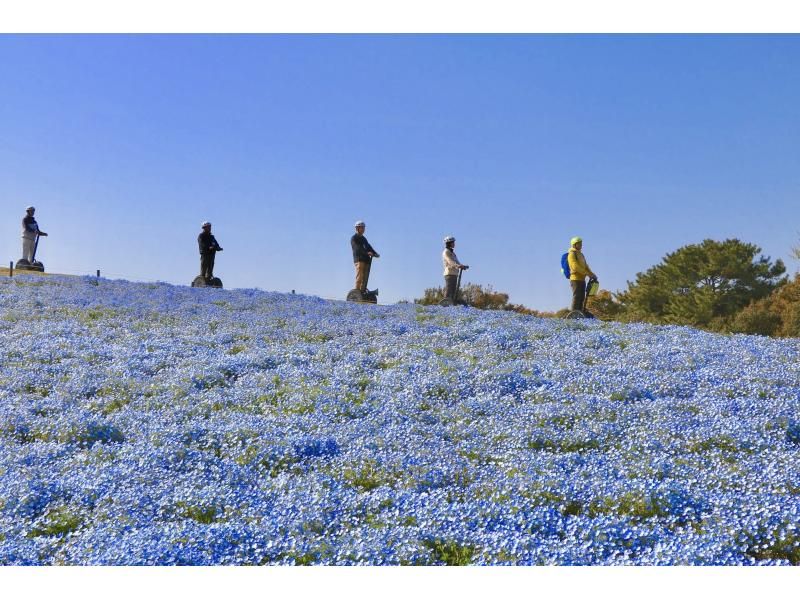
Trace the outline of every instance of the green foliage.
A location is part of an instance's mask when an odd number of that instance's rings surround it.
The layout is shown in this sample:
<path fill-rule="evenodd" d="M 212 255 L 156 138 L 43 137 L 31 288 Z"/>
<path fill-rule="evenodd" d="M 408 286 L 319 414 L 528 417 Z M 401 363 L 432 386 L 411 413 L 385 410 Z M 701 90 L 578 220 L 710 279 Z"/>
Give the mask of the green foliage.
<path fill-rule="evenodd" d="M 83 448 L 90 448 L 96 443 L 106 444 L 113 443 L 121 443 L 125 441 L 124 434 L 113 425 L 106 423 L 90 422 L 86 424 L 78 426 L 71 426 L 58 432 L 56 440 L 60 442 L 69 443 L 74 443 Z"/>
<path fill-rule="evenodd" d="M 779 288 L 769 296 L 753 303 L 744 308 L 735 318 L 730 331 L 751 334 L 759 334 L 768 336 L 789 337 L 800 337 L 800 275 L 797 275 L 793 281 Z"/>
<path fill-rule="evenodd" d="M 462 286 L 458 294 L 458 299 L 470 306 L 478 309 L 512 311 L 531 315 L 542 316 L 547 315 L 519 304 L 509 303 L 509 294 L 495 291 L 491 285 L 484 287 L 479 284 L 469 283 Z M 444 297 L 444 287 L 439 287 L 425 289 L 423 297 L 414 300 L 415 304 L 426 305 L 437 305 Z"/>
<path fill-rule="evenodd" d="M 302 341 L 310 343 L 324 343 L 332 339 L 333 337 L 332 335 L 325 333 L 321 333 L 301 332 L 298 336 Z"/>
<path fill-rule="evenodd" d="M 50 393 L 50 388 L 41 386 L 36 386 L 30 383 L 26 383 L 23 390 L 27 393 L 34 394 L 38 395 L 44 398 L 48 397 Z"/>
<path fill-rule="evenodd" d="M 773 530 L 768 539 L 754 540 L 753 545 L 747 550 L 747 554 L 758 560 L 785 560 L 796 566 L 800 564 L 800 535 L 792 531 L 786 531 L 785 525 Z"/>
<path fill-rule="evenodd" d="M 126 406 L 131 402 L 131 398 L 118 398 L 113 399 L 107 403 L 99 407 L 99 411 L 105 415 L 109 415 L 124 408 Z"/>
<path fill-rule="evenodd" d="M 326 543 L 322 543 L 315 549 L 310 550 L 304 553 L 290 552 L 285 555 L 294 559 L 294 564 L 300 566 L 309 566 L 319 562 L 324 559 L 330 557 L 333 553 L 331 547 Z"/>
<path fill-rule="evenodd" d="M 690 453 L 694 453 L 705 454 L 712 451 L 732 452 L 736 452 L 740 450 L 748 451 L 739 444 L 734 438 L 726 434 L 718 436 L 712 437 L 701 441 L 691 442 L 687 448 Z"/>
<path fill-rule="evenodd" d="M 586 309 L 597 318 L 603 320 L 619 320 L 623 318 L 625 311 L 625 306 L 620 303 L 613 297 L 612 293 L 606 290 L 601 290 L 594 296 L 589 297 L 586 304 Z M 564 310 L 566 314 L 570 310 Z"/>
<path fill-rule="evenodd" d="M 506 309 L 508 304 L 509 298 L 508 294 L 494 291 L 490 285 L 485 289 L 480 285 L 472 283 L 468 283 L 460 288 L 458 295 L 459 300 L 463 301 L 468 305 L 483 309 L 494 309 L 498 310 Z M 415 299 L 415 303 L 425 305 L 438 305 L 441 300 L 444 299 L 444 287 L 437 287 L 425 289 L 423 298 Z"/>
<path fill-rule="evenodd" d="M 47 514 L 45 518 L 35 528 L 28 532 L 27 537 L 31 538 L 49 536 L 64 536 L 73 531 L 77 530 L 83 522 L 81 516 L 73 512 L 66 506 L 60 506 Z"/>
<path fill-rule="evenodd" d="M 432 538 L 422 540 L 422 545 L 431 550 L 436 561 L 452 566 L 462 566 L 470 564 L 476 551 L 475 547 L 468 545 L 462 545 L 453 540 L 447 540 Z"/>
<path fill-rule="evenodd" d="M 183 516 L 203 524 L 211 524 L 217 520 L 217 509 L 213 506 L 189 505 L 181 502 L 177 505 Z"/>
<path fill-rule="evenodd" d="M 628 289 L 616 296 L 625 312 L 623 319 L 659 323 L 690 325 L 711 330 L 727 330 L 739 311 L 752 302 L 763 298 L 785 283 L 785 266 L 781 260 L 772 263 L 768 257 L 755 257 L 762 250 L 755 245 L 744 243 L 736 239 L 729 239 L 722 242 L 707 239 L 700 244 L 685 246 L 667 255 L 661 263 L 637 275 L 635 283 L 628 282 Z"/>
<path fill-rule="evenodd" d="M 548 438 L 535 437 L 528 440 L 526 447 L 531 450 L 539 450 L 550 451 L 558 453 L 570 453 L 595 450 L 601 447 L 599 440 L 594 439 L 563 438 L 555 440 Z"/>
<path fill-rule="evenodd" d="M 389 472 L 382 470 L 376 461 L 372 460 L 367 460 L 356 467 L 347 467 L 344 469 L 343 476 L 346 482 L 355 488 L 360 491 L 370 491 L 383 485 L 392 484 L 397 478 Z"/>
<path fill-rule="evenodd" d="M 299 458 L 293 454 L 287 453 L 272 453 L 264 454 L 263 448 L 257 445 L 250 445 L 239 455 L 233 461 L 239 465 L 246 466 L 256 466 L 264 470 L 270 478 L 274 478 L 284 472 L 292 471 L 293 467 L 299 462 Z"/>
<path fill-rule="evenodd" d="M 581 506 L 590 517 L 612 514 L 618 516 L 624 516 L 639 520 L 657 517 L 667 517 L 670 513 L 668 500 L 653 493 L 638 491 L 631 491 L 616 497 L 605 497 L 596 499 L 590 502 L 588 506 Z"/>

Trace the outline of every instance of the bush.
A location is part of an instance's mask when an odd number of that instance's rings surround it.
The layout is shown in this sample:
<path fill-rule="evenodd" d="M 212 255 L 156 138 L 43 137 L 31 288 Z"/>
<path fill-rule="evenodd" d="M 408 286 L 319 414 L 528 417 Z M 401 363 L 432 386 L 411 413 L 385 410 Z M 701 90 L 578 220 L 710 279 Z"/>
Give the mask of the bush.
<path fill-rule="evenodd" d="M 733 332 L 783 337 L 800 337 L 800 275 L 796 275 L 793 281 L 781 287 L 766 298 L 753 302 L 738 313 L 729 329 Z"/>
<path fill-rule="evenodd" d="M 508 308 L 509 295 L 506 293 L 496 292 L 489 284 L 485 290 L 482 285 L 472 283 L 468 283 L 460 288 L 458 298 L 463 301 L 469 306 L 484 309 L 504 310 Z M 415 300 L 415 303 L 425 305 L 437 305 L 444 297 L 444 287 L 437 287 L 425 289 L 423 297 Z"/>
<path fill-rule="evenodd" d="M 586 309 L 596 317 L 602 320 L 620 320 L 624 319 L 625 309 L 623 305 L 615 300 L 611 292 L 605 290 L 601 290 L 594 296 L 588 298 L 586 305 Z M 564 310 L 567 314 L 570 310 Z"/>
<path fill-rule="evenodd" d="M 497 291 L 489 284 L 484 288 L 481 284 L 468 283 L 459 290 L 458 298 L 470 306 L 478 309 L 510 311 L 542 317 L 550 315 L 526 307 L 520 304 L 509 303 L 509 294 Z M 425 289 L 423 297 L 414 300 L 414 303 L 422 305 L 437 305 L 444 297 L 444 287 L 439 287 Z"/>

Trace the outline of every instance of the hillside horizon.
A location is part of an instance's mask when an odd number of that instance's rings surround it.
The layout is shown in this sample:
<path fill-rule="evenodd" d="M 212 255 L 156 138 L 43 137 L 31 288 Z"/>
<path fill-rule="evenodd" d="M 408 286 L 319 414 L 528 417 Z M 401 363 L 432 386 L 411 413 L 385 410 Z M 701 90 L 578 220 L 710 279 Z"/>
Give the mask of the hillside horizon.
<path fill-rule="evenodd" d="M 147 283 L 47 276 L 0 279 L 0 496 L 0 562 L 9 565 L 211 565 L 215 564 L 566 565 L 783 565 L 800 563 L 800 460 L 800 340 L 706 333 L 685 327 L 546 319 L 512 313 L 401 304 L 372 306 L 254 290 L 223 291 Z"/>

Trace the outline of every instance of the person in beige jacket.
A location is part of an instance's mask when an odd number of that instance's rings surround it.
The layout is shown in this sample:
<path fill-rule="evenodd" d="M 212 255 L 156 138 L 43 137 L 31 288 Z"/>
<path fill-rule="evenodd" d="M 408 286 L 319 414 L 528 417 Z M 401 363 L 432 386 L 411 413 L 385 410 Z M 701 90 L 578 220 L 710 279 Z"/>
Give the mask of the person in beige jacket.
<path fill-rule="evenodd" d="M 455 302 L 455 298 L 458 275 L 461 270 L 465 270 L 470 267 L 460 263 L 454 251 L 455 243 L 455 237 L 449 236 L 444 239 L 445 247 L 442 257 L 444 268 L 445 290 L 445 298 L 449 298 Z"/>

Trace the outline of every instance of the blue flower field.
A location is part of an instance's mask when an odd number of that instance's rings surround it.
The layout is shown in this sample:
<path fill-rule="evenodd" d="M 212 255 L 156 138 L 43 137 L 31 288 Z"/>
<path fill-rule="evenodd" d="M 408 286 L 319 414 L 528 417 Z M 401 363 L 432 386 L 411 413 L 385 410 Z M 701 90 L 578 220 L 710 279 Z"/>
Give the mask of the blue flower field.
<path fill-rule="evenodd" d="M 687 328 L 534 318 L 513 313 L 410 305 L 370 306 L 252 290 L 227 291 L 82 278 L 21 276 L 0 281 L 0 561 L 9 565 L 81 564 L 90 565 L 250 564 L 533 565 L 755 565 L 800 564 L 800 341 L 709 334 Z"/>

